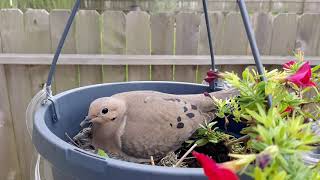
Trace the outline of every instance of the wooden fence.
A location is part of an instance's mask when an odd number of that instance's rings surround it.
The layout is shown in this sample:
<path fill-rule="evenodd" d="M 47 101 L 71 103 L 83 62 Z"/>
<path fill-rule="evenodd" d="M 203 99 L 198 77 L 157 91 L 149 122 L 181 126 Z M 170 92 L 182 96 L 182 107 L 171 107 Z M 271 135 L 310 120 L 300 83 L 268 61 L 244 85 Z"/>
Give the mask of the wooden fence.
<path fill-rule="evenodd" d="M 134 4 L 135 5 L 139 6 L 142 10 L 149 11 L 202 11 L 202 0 L 117 0 L 83 0 L 81 6 L 81 7 L 85 9 L 111 10 L 130 10 Z M 248 11 L 253 12 L 259 11 L 268 12 L 288 12 L 301 13 L 320 12 L 320 0 L 246 0 Z M 239 10 L 236 4 L 236 0 L 208 0 L 208 11 L 222 11 L 226 12 L 235 11 L 239 11 Z"/>
<path fill-rule="evenodd" d="M 140 80 L 169 80 L 193 82 L 201 82 L 205 72 L 209 69 L 209 61 L 208 50 L 203 14 L 193 12 L 181 12 L 177 14 L 163 13 L 151 14 L 141 11 L 133 11 L 126 14 L 119 11 L 106 11 L 101 14 L 91 10 L 81 10 L 78 14 L 65 45 L 59 66 L 58 66 L 53 87 L 55 93 L 85 85 L 108 82 Z M 14 179 L 29 180 L 31 155 L 33 150 L 25 125 L 25 111 L 28 103 L 34 94 L 40 90 L 47 77 L 50 62 L 70 11 L 62 10 L 55 10 L 49 13 L 44 10 L 29 10 L 23 13 L 16 9 L 2 9 L 0 15 L 0 87 L 0 179 L 8 180 Z M 281 64 L 291 58 L 283 56 L 291 55 L 292 49 L 303 49 L 314 65 L 320 63 L 320 44 L 320 14 L 312 14 L 282 13 L 276 14 L 263 12 L 252 14 L 251 16 L 259 48 L 265 64 Z M 239 72 L 248 64 L 253 63 L 240 14 L 236 12 L 211 12 L 210 17 L 214 35 L 215 49 L 220 70 L 233 70 Z"/>

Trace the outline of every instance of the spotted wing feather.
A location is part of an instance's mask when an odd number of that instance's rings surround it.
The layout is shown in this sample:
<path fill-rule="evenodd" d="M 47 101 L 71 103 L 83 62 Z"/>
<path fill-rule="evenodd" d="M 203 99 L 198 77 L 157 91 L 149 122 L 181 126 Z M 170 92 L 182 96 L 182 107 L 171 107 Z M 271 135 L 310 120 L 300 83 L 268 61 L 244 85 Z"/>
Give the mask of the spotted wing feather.
<path fill-rule="evenodd" d="M 151 156 L 158 158 L 162 157 L 169 152 L 175 150 L 186 140 L 192 135 L 199 126 L 200 123 L 203 123 L 205 118 L 195 105 L 191 104 L 185 100 L 180 98 L 176 98 L 172 95 L 157 93 L 140 92 L 133 95 L 126 95 L 125 99 L 127 99 L 127 120 L 125 130 L 123 136 L 121 137 L 122 143 L 122 151 L 131 156 L 141 158 L 148 158 Z"/>

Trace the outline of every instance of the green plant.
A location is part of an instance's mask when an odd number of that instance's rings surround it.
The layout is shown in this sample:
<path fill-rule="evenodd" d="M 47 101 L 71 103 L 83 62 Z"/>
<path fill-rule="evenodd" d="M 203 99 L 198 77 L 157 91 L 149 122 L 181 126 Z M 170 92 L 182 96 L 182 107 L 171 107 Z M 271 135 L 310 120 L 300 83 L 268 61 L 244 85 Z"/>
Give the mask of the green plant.
<path fill-rule="evenodd" d="M 253 154 L 240 155 L 234 154 L 230 154 L 230 156 L 237 159 L 229 163 L 234 167 L 240 166 L 245 167 L 243 171 L 258 180 L 287 179 L 320 179 L 320 164 L 313 166 L 309 166 L 304 163 L 300 154 L 314 149 L 316 145 L 320 143 L 320 137 L 313 132 L 311 127 L 315 120 L 320 119 L 320 109 L 319 105 L 320 95 L 317 86 L 320 82 L 319 73 L 320 65 L 310 68 L 309 63 L 304 60 L 302 51 L 296 54 L 297 61 L 291 61 L 283 65 L 284 70 L 279 70 L 265 71 L 268 82 L 260 81 L 260 75 L 253 69 L 243 71 L 241 78 L 234 73 L 230 72 L 223 73 L 222 76 L 228 83 L 239 90 L 240 95 L 231 99 L 225 100 L 221 100 L 213 99 L 218 109 L 216 115 L 221 118 L 225 118 L 233 116 L 235 121 L 245 123 L 249 125 L 241 132 L 250 139 L 246 144 L 247 148 L 252 149 Z M 271 108 L 267 104 L 267 99 L 271 95 L 272 103 Z M 312 108 L 305 108 L 311 104 Z M 251 163 L 253 166 L 246 166 Z"/>
<path fill-rule="evenodd" d="M 209 143 L 211 143 L 215 144 L 219 142 L 228 140 L 231 136 L 220 131 L 218 131 L 218 127 L 214 127 L 214 125 L 218 122 L 213 122 L 209 123 L 205 122 L 205 125 L 201 125 L 200 123 L 200 127 L 195 134 L 194 138 L 196 139 L 194 140 L 190 140 L 186 141 L 186 143 L 193 144 L 197 144 L 197 146 L 203 146 Z"/>
<path fill-rule="evenodd" d="M 74 3 L 76 1 L 74 0 L 1 0 L 0 4 L 0 8 L 14 8 L 25 9 L 29 8 L 40 9 L 44 9 L 49 10 L 57 8 L 60 9 L 70 9 Z"/>

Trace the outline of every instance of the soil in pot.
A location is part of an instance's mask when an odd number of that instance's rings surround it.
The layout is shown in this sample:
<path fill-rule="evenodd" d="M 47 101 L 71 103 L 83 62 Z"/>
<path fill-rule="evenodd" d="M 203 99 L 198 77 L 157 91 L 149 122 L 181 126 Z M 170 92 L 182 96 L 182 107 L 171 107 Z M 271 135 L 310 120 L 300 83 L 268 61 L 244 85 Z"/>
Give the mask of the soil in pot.
<path fill-rule="evenodd" d="M 226 146 L 224 142 L 218 142 L 220 143 L 212 144 L 214 143 L 209 143 L 203 146 L 197 147 L 194 150 L 200 153 L 206 154 L 212 158 L 218 163 L 226 162 L 231 160 L 229 156 L 228 155 L 230 152 L 229 148 Z M 184 161 L 184 164 L 188 167 L 192 168 L 196 168 L 200 167 L 200 165 L 195 158 L 194 158 L 190 153 Z M 179 159 L 188 151 L 187 144 L 183 144 L 181 148 L 176 151 L 175 153 L 178 154 L 178 159 Z"/>

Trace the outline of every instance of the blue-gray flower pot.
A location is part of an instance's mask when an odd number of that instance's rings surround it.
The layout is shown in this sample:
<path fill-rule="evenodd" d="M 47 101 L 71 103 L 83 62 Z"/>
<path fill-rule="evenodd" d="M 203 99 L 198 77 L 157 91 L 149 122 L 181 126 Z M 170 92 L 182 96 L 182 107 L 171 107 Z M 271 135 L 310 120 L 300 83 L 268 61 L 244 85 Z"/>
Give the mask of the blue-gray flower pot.
<path fill-rule="evenodd" d="M 53 175 L 56 180 L 124 180 L 128 179 L 135 180 L 203 180 L 208 179 L 204 176 L 202 168 L 174 168 L 145 165 L 138 164 L 111 159 L 105 159 L 84 151 L 74 146 L 67 143 L 66 133 L 73 137 L 80 129 L 80 123 L 86 115 L 88 110 L 89 105 L 94 99 L 105 96 L 110 96 L 117 93 L 138 90 L 153 90 L 167 93 L 178 94 L 197 94 L 209 91 L 208 87 L 203 85 L 187 83 L 169 82 L 130 82 L 126 83 L 114 83 L 88 86 L 67 91 L 53 97 L 53 99 L 58 117 L 58 122 L 52 120 L 53 111 L 51 103 L 40 107 L 37 111 L 35 116 L 33 132 L 33 142 L 38 152 L 53 165 Z"/>

